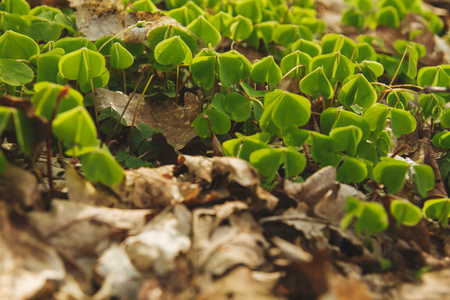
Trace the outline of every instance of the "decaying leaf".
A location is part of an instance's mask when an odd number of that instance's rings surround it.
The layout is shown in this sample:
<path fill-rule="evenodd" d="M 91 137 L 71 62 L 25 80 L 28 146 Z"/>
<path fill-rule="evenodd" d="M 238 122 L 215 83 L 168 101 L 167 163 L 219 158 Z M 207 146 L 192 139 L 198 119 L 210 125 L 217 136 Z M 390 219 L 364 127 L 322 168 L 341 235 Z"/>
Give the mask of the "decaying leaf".
<path fill-rule="evenodd" d="M 94 295 L 94 299 L 104 299 L 113 297 L 117 299 L 135 299 L 137 295 L 137 292 L 143 281 L 143 276 L 133 265 L 123 247 L 113 243 L 102 255 L 97 262 L 94 270 L 96 279 L 101 287 L 99 291 Z"/>
<path fill-rule="evenodd" d="M 180 165 L 183 164 L 187 166 L 190 172 L 202 179 L 210 183 L 212 180 L 214 173 L 217 172 L 222 175 L 226 175 L 229 181 L 234 181 L 245 187 L 249 187 L 254 186 L 259 183 L 259 176 L 256 170 L 247 162 L 241 159 L 230 157 L 218 157 L 208 158 L 201 156 L 191 156 L 181 155 L 178 161 Z"/>
<path fill-rule="evenodd" d="M 77 20 L 77 27 L 79 31 L 83 33 L 88 40 L 94 41 L 106 36 L 112 36 L 124 30 L 123 17 L 120 13 L 124 11 L 124 4 L 119 0 L 111 0 L 107 1 L 97 0 L 70 0 L 71 7 L 76 8 L 77 12 L 76 16 Z"/>
<path fill-rule="evenodd" d="M 74 259 L 89 256 L 96 256 L 108 247 L 113 241 L 114 235 L 118 236 L 123 235 L 129 232 L 138 230 L 144 226 L 148 219 L 153 213 L 151 210 L 128 210 L 100 207 L 69 201 L 58 200 L 52 200 L 51 212 L 41 212 L 35 211 L 28 214 L 32 226 L 52 245 L 67 258 Z"/>
<path fill-rule="evenodd" d="M 123 208 L 132 208 L 131 204 L 127 206 L 124 204 L 127 202 L 119 201 L 118 197 L 109 191 L 105 189 L 100 186 L 96 186 L 89 181 L 81 177 L 75 169 L 71 165 L 67 165 L 65 174 L 66 184 L 68 191 L 68 196 L 71 201 L 78 202 L 82 202 L 87 204 L 104 206 L 108 207 Z"/>
<path fill-rule="evenodd" d="M 193 239 L 194 247 L 192 253 L 192 259 L 195 269 L 211 275 L 219 276 L 238 265 L 245 265 L 253 269 L 258 267 L 265 263 L 264 253 L 268 246 L 267 242 L 262 235 L 262 228 L 256 223 L 251 214 L 244 210 L 248 207 L 238 202 L 233 202 L 215 206 L 215 209 L 200 209 L 194 210 L 193 216 L 194 220 L 193 226 L 194 240 Z M 217 223 L 225 219 L 225 215 L 229 225 L 225 225 L 217 226 Z"/>
<path fill-rule="evenodd" d="M 366 199 L 365 195 L 353 187 L 347 184 L 337 183 L 334 189 L 330 189 L 322 198 L 319 203 L 315 204 L 314 211 L 315 215 L 335 225 L 339 225 L 340 221 L 345 215 L 345 210 L 346 204 L 348 197 L 353 197 L 359 200 L 364 200 Z"/>
<path fill-rule="evenodd" d="M 313 206 L 321 200 L 322 198 L 329 190 L 334 188 L 336 183 L 336 169 L 330 166 L 321 169 L 312 175 L 303 183 L 295 183 L 291 181 L 285 181 L 284 189 L 288 195 L 295 199 L 297 199 L 311 206 Z"/>
<path fill-rule="evenodd" d="M 182 253 L 187 253 L 190 249 L 191 245 L 191 241 L 189 237 L 191 230 L 192 216 L 190 211 L 185 207 L 181 205 L 174 206 L 173 212 L 163 212 L 140 233 L 138 235 L 129 237 L 124 242 L 125 250 L 128 255 L 133 266 L 137 269 L 143 272 L 153 270 L 157 275 L 162 276 L 167 274 L 176 268 L 175 258 Z"/>
<path fill-rule="evenodd" d="M 197 197 L 201 191 L 198 185 L 190 182 L 179 182 L 173 175 L 174 166 L 169 165 L 157 168 L 140 168 L 136 170 L 130 170 L 126 171 L 126 179 L 123 185 L 117 189 L 117 193 L 125 203 L 132 203 L 133 206 L 139 208 L 151 208 L 164 207 L 173 203 L 180 203 Z"/>
<path fill-rule="evenodd" d="M 273 262 L 288 274 L 284 280 L 284 284 L 288 290 L 290 295 L 300 299 L 317 299 L 328 292 L 330 287 L 329 268 L 330 268 L 326 253 L 318 253 L 313 255 L 305 251 L 297 245 L 292 244 L 278 237 L 274 237 L 272 241 L 278 248 L 280 250 L 279 257 Z"/>
<path fill-rule="evenodd" d="M 289 181 L 285 181 L 284 186 L 284 190 L 290 197 L 306 204 L 313 209 L 313 214 L 335 225 L 339 225 L 340 221 L 345 215 L 346 200 L 351 196 L 364 201 L 366 196 L 353 187 L 336 181 L 336 169 L 332 167 L 326 167 L 321 169 L 312 175 L 303 183 L 296 183 Z"/>
<path fill-rule="evenodd" d="M 0 199 L 12 203 L 19 203 L 24 208 L 29 208 L 39 203 L 41 198 L 41 195 L 38 188 L 38 183 L 36 177 L 30 173 L 9 163 L 6 169 L 3 173 L 0 173 Z"/>
<path fill-rule="evenodd" d="M 65 277 L 65 268 L 62 260 L 55 249 L 51 246 L 41 241 L 31 234 L 24 227 L 22 223 L 19 228 L 11 219 L 4 204 L 0 202 L 0 299 L 35 299 L 39 297 L 45 297 L 49 295 L 55 290 Z"/>
<path fill-rule="evenodd" d="M 447 298 L 450 293 L 450 271 L 448 268 L 442 270 L 429 272 L 424 274 L 421 282 L 411 283 L 406 283 L 401 286 L 400 293 L 400 297 L 403 299 L 415 300 L 424 299 L 434 300 L 443 299 Z"/>
<path fill-rule="evenodd" d="M 269 273 L 252 271 L 252 270 L 244 266 L 240 266 L 231 271 L 225 276 L 211 283 L 203 282 L 204 287 L 196 298 L 200 300 L 218 299 L 216 300 L 237 299 L 250 299 L 273 300 L 280 300 L 285 299 L 283 296 L 275 294 L 273 290 L 281 274 L 278 272 Z"/>
<path fill-rule="evenodd" d="M 125 11 L 125 6 L 121 0 L 111 0 L 107 1 L 97 0 L 69 0 L 71 6 L 77 10 L 76 19 L 78 29 L 88 40 L 95 41 L 106 36 L 113 36 L 136 24 L 139 20 L 147 22 L 143 28 L 135 27 L 118 36 L 126 43 L 147 43 L 147 36 L 150 30 L 166 25 L 176 26 L 188 30 L 173 18 L 158 12 L 143 12 L 131 13 Z"/>
<path fill-rule="evenodd" d="M 146 101 L 142 101 L 136 115 L 135 124 L 144 123 L 154 128 L 163 132 L 167 140 L 174 148 L 178 150 L 182 148 L 197 135 L 191 124 L 200 113 L 202 104 L 194 94 L 187 92 L 184 97 L 184 106 L 182 107 L 176 104 L 173 100 L 167 99 L 160 105 L 153 105 Z M 128 101 L 128 96 L 120 92 L 116 92 L 105 89 L 96 89 L 95 93 L 97 102 L 98 109 L 102 110 L 110 106 L 120 114 L 122 113 Z M 133 116 L 140 95 L 136 94 L 130 103 L 123 117 L 129 126 L 132 124 Z"/>

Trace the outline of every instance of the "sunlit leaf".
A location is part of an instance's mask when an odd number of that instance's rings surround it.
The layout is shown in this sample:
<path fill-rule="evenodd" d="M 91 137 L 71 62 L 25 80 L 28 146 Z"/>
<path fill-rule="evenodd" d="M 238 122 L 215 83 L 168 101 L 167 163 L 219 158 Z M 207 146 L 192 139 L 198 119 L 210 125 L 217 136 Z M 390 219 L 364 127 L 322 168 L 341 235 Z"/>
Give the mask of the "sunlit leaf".
<path fill-rule="evenodd" d="M 204 40 L 207 45 L 212 43 L 212 46 L 216 46 L 220 41 L 221 40 L 221 36 L 218 30 L 208 21 L 202 16 L 199 16 L 191 23 L 187 26 L 187 28 L 200 38 Z"/>
<path fill-rule="evenodd" d="M 31 57 L 40 53 L 40 49 L 38 45 L 34 40 L 27 36 L 11 31 L 7 31 L 0 36 L 0 58 L 5 59 L 22 59 L 27 60 Z"/>
<path fill-rule="evenodd" d="M 95 152 L 90 153 L 82 157 L 81 161 L 82 163 L 82 169 L 86 177 L 92 182 L 98 182 L 107 185 L 114 185 L 118 184 L 122 181 L 124 177 L 124 173 L 120 165 L 116 162 L 114 158 L 109 151 L 106 146 L 101 149 Z"/>
<path fill-rule="evenodd" d="M 331 84 L 326 76 L 324 72 L 323 67 L 319 67 L 307 75 L 300 81 L 299 86 L 300 89 L 303 93 L 314 96 L 316 95 L 320 95 L 327 99 L 331 98 L 333 95 L 333 88 Z"/>
<path fill-rule="evenodd" d="M 77 106 L 77 107 L 68 111 L 58 114 L 53 121 L 52 126 L 53 133 L 64 142 L 71 143 L 81 146 L 90 146 L 96 143 L 97 134 L 95 125 L 87 110 L 82 106 Z"/>
<path fill-rule="evenodd" d="M 348 183 L 358 183 L 364 180 L 368 176 L 367 166 L 364 162 L 359 159 L 351 157 L 346 157 L 338 168 L 336 177 L 338 181 Z"/>
<path fill-rule="evenodd" d="M 398 193 L 402 189 L 404 182 L 406 174 L 409 168 L 409 164 L 405 162 L 398 160 L 390 158 L 382 158 L 381 162 L 376 165 L 373 171 L 373 175 L 376 181 L 386 186 L 389 192 L 393 194 Z"/>
<path fill-rule="evenodd" d="M 434 188 L 435 184 L 434 173 L 432 168 L 428 165 L 421 164 L 423 165 L 417 165 L 413 166 L 413 168 L 415 172 L 415 181 L 417 185 L 417 188 L 421 197 L 425 198 L 427 195 L 427 191 L 428 191 Z"/>
<path fill-rule="evenodd" d="M 34 77 L 33 70 L 24 63 L 11 59 L 0 59 L 0 80 L 5 83 L 12 86 L 18 86 L 23 85 L 32 81 Z"/>
<path fill-rule="evenodd" d="M 189 48 L 179 36 L 175 36 L 161 41 L 155 48 L 155 58 L 157 62 L 163 65 L 178 65 L 184 63 L 189 64 L 192 59 L 192 54 Z"/>
<path fill-rule="evenodd" d="M 442 227 L 446 228 L 448 225 L 450 213 L 450 199 L 448 198 L 443 198 L 439 199 L 427 200 L 424 204 L 424 206 L 422 210 L 424 214 L 426 217 L 431 219 L 436 220 L 440 223 Z"/>
<path fill-rule="evenodd" d="M 407 200 L 403 199 L 396 199 L 391 202 L 390 211 L 393 216 L 397 221 L 397 228 L 401 227 L 402 225 L 409 226 L 414 226 L 418 224 L 422 218 L 422 212 L 419 207 L 418 207 Z"/>
<path fill-rule="evenodd" d="M 275 62 L 272 56 L 267 56 L 262 59 L 253 63 L 250 73 L 252 80 L 256 82 L 262 83 L 266 82 L 272 85 L 277 85 L 282 77 L 282 73 L 280 68 Z"/>
<path fill-rule="evenodd" d="M 99 53 L 95 51 L 91 50 L 87 48 L 83 48 L 76 51 L 68 53 L 61 58 L 59 62 L 59 69 L 62 75 L 66 78 L 70 80 L 77 80 L 81 84 L 85 84 L 91 79 L 100 75 L 103 71 L 105 67 L 105 60 L 103 56 Z"/>
<path fill-rule="evenodd" d="M 112 67 L 116 69 L 124 69 L 128 68 L 133 64 L 134 60 L 134 59 L 130 52 L 118 42 L 116 42 L 111 46 L 110 51 L 110 62 Z"/>

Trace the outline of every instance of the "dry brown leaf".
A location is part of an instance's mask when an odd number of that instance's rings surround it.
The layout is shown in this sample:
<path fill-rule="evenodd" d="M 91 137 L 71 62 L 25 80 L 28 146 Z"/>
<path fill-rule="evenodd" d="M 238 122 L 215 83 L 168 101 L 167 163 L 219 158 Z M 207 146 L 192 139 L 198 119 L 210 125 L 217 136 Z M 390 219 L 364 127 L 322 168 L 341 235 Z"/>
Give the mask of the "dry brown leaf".
<path fill-rule="evenodd" d="M 211 276 L 219 276 L 238 265 L 245 265 L 253 269 L 262 265 L 265 261 L 265 251 L 268 245 L 262 234 L 262 229 L 255 221 L 250 213 L 241 211 L 246 208 L 246 204 L 239 204 L 239 201 L 222 205 L 218 205 L 213 209 L 196 209 L 193 214 L 194 222 L 194 234 L 193 239 L 194 247 L 191 252 L 194 268 Z M 223 224 L 216 226 L 223 220 L 227 220 L 229 224 Z"/>
<path fill-rule="evenodd" d="M 274 293 L 273 289 L 280 276 L 279 272 L 260 274 L 263 272 L 256 272 L 244 266 L 240 266 L 229 272 L 226 276 L 225 276 L 213 282 L 208 283 L 202 282 L 201 285 L 201 290 L 196 299 L 201 300 L 210 300 L 208 299 L 221 300 L 233 299 L 240 300 L 250 299 L 267 300 L 281 300 L 286 298 Z"/>
<path fill-rule="evenodd" d="M 287 273 L 283 281 L 285 286 L 288 290 L 289 295 L 297 299 L 317 299 L 328 292 L 330 287 L 330 265 L 328 257 L 325 253 L 318 253 L 313 255 L 305 251 L 297 245 L 288 242 L 275 236 L 272 241 L 280 251 L 279 256 L 274 262 L 279 268 Z"/>
<path fill-rule="evenodd" d="M 85 257 L 95 257 L 109 246 L 114 238 L 114 234 L 120 236 L 132 231 L 136 231 L 143 227 L 149 217 L 154 213 L 150 210 L 125 210 L 112 208 L 98 207 L 85 204 L 53 199 L 50 212 L 41 212 L 35 211 L 28 214 L 30 220 L 30 224 L 52 245 L 61 253 L 69 259 L 75 259 Z"/>
<path fill-rule="evenodd" d="M 174 166 L 169 165 L 157 168 L 141 168 L 134 170 L 129 170 L 125 171 L 126 178 L 123 184 L 119 187 L 115 189 L 117 194 L 121 197 L 122 201 L 126 203 L 132 203 L 137 208 L 156 208 L 165 207 L 170 204 L 175 203 L 180 203 L 198 197 L 201 191 L 200 187 L 196 184 L 188 182 L 178 182 L 173 175 Z"/>
<path fill-rule="evenodd" d="M 12 203 L 19 203 L 24 208 L 29 208 L 39 203 L 41 199 L 41 193 L 39 192 L 37 179 L 30 173 L 22 169 L 11 164 L 8 164 L 6 170 L 0 174 L 0 199 Z"/>
<path fill-rule="evenodd" d="M 331 281 L 331 292 L 334 296 L 334 299 L 339 300 L 348 300 L 352 299 L 365 300 L 373 300 L 372 294 L 366 284 L 365 284 L 358 279 L 354 278 L 348 278 L 341 276 L 335 276 Z"/>
<path fill-rule="evenodd" d="M 242 186 L 247 187 L 256 186 L 259 182 L 259 176 L 256 170 L 247 162 L 241 159 L 232 157 L 217 157 L 209 158 L 202 156 L 193 156 L 181 155 L 178 160 L 178 164 L 187 166 L 190 172 L 209 183 L 211 183 L 215 174 L 217 173 L 222 175 L 226 175 L 229 181 L 234 181 Z"/>
<path fill-rule="evenodd" d="M 301 236 L 304 237 L 304 241 L 311 249 L 322 250 L 328 250 L 338 252 L 342 252 L 344 247 L 352 255 L 365 255 L 370 257 L 374 256 L 364 248 L 362 239 L 357 236 L 352 230 L 341 230 L 339 226 L 333 225 L 327 221 L 322 219 L 307 216 L 305 208 L 301 207 L 295 208 L 297 209 L 291 208 L 285 211 L 283 215 L 266 217 L 261 219 L 260 222 L 265 224 L 265 228 L 270 228 L 272 222 L 276 223 L 281 222 L 289 226 L 291 226 L 301 233 Z M 346 256 L 349 253 L 341 253 Z"/>
<path fill-rule="evenodd" d="M 123 208 L 132 208 L 131 202 L 127 207 L 125 202 L 120 201 L 117 195 L 114 195 L 111 191 L 107 190 L 103 187 L 98 186 L 94 186 L 91 182 L 81 177 L 75 169 L 71 165 L 67 165 L 65 174 L 66 184 L 68 191 L 68 195 L 69 199 L 75 202 L 82 202 L 87 204 L 104 206 L 108 207 Z"/>
<path fill-rule="evenodd" d="M 135 124 L 144 123 L 155 129 L 161 130 L 164 134 L 168 142 L 177 150 L 181 149 L 190 141 L 197 136 L 194 129 L 191 124 L 201 112 L 202 104 L 194 94 L 188 92 L 184 94 L 184 106 L 182 107 L 176 104 L 173 100 L 167 99 L 160 105 L 153 105 L 146 101 L 142 101 L 137 111 Z M 96 89 L 95 93 L 97 102 L 97 107 L 100 111 L 110 106 L 120 114 L 122 113 L 128 101 L 128 96 L 120 92 L 116 92 L 105 89 Z M 130 103 L 123 117 L 129 126 L 132 124 L 133 116 L 140 95 L 136 94 Z"/>
<path fill-rule="evenodd" d="M 311 214 L 320 217 L 334 225 L 338 225 L 340 221 L 345 215 L 345 209 L 347 198 L 351 196 L 364 201 L 366 196 L 353 187 L 336 181 L 336 169 L 330 166 L 321 169 L 309 177 L 307 179 L 304 183 L 296 183 L 289 181 L 285 181 L 284 186 L 284 191 L 291 197 L 307 204 L 312 210 Z"/>
<path fill-rule="evenodd" d="M 291 181 L 285 181 L 284 189 L 289 196 L 300 201 L 304 202 L 309 205 L 313 206 L 320 201 L 327 192 L 331 189 L 335 188 L 336 182 L 336 169 L 330 166 L 328 166 L 319 170 L 312 175 L 303 183 L 295 183 Z"/>
<path fill-rule="evenodd" d="M 22 300 L 41 297 L 47 297 L 56 289 L 65 276 L 65 271 L 64 264 L 55 249 L 39 240 L 24 229 L 22 223 L 20 228 L 11 222 L 10 218 L 7 213 L 5 205 L 0 205 L 0 299 Z"/>
<path fill-rule="evenodd" d="M 339 225 L 341 220 L 345 215 L 346 204 L 348 197 L 352 197 L 361 200 L 367 200 L 364 194 L 353 187 L 349 185 L 340 183 L 336 183 L 335 189 L 330 189 L 314 207 L 314 211 L 315 215 L 335 225 Z"/>

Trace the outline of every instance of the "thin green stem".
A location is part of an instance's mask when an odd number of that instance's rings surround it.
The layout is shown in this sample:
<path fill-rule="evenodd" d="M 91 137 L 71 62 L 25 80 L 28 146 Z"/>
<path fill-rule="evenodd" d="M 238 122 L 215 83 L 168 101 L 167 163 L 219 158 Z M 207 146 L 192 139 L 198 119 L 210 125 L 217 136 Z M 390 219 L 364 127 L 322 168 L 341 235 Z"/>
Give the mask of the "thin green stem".
<path fill-rule="evenodd" d="M 175 66 L 177 67 L 176 78 L 176 90 L 175 99 L 178 104 L 178 100 L 179 84 L 179 65 Z"/>
<path fill-rule="evenodd" d="M 123 69 L 122 68 L 122 72 L 124 84 L 124 94 L 127 94 L 126 77 L 125 70 Z"/>
<path fill-rule="evenodd" d="M 392 85 L 395 79 L 399 72 L 407 53 L 409 48 L 409 45 L 407 45 L 404 52 L 399 64 L 389 84 L 390 87 Z M 380 103 L 383 100 L 387 93 L 387 89 L 385 89 L 384 92 L 379 101 Z"/>
<path fill-rule="evenodd" d="M 137 111 L 142 100 L 154 76 L 154 74 L 152 74 L 147 82 L 147 83 L 142 93 L 139 98 L 138 102 L 137 102 L 133 116 L 130 132 L 130 145 L 131 143 L 133 130 L 137 113 Z"/>
<path fill-rule="evenodd" d="M 97 103 L 96 99 L 94 86 L 92 77 L 90 80 L 92 96 L 93 96 L 93 102 L 95 118 L 96 123 L 97 127 L 97 133 L 99 139 L 100 137 L 100 129 L 98 116 Z M 100 138 L 100 147 L 102 146 L 102 142 Z"/>
<path fill-rule="evenodd" d="M 121 122 L 126 111 L 133 98 L 136 93 L 138 88 L 145 76 L 145 74 L 146 73 L 142 72 L 140 77 L 135 87 L 135 88 L 130 96 L 120 116 L 118 121 L 112 131 L 108 136 L 106 140 L 105 141 L 106 144 L 108 144 L 115 132 L 118 126 Z"/>
<path fill-rule="evenodd" d="M 142 25 L 143 21 L 141 21 L 121 31 L 120 32 L 113 36 L 104 43 L 98 50 L 99 53 L 106 45 L 117 37 L 126 32 L 134 28 Z M 149 22 L 145 22 L 146 25 Z"/>
<path fill-rule="evenodd" d="M 302 67 L 305 68 L 305 65 L 297 65 L 297 66 L 288 71 L 282 78 L 281 80 L 285 79 L 285 78 L 291 74 L 291 73 L 297 69 Z"/>

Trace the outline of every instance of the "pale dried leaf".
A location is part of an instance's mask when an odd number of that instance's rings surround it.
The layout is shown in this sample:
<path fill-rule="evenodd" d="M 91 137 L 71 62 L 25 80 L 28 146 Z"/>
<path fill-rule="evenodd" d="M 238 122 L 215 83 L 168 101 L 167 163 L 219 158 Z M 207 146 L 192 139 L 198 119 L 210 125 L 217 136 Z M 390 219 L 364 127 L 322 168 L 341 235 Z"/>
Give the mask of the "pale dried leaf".
<path fill-rule="evenodd" d="M 77 28 L 88 40 L 95 41 L 106 36 L 112 36 L 120 32 L 124 29 L 122 12 L 124 11 L 124 4 L 119 0 L 70 0 L 70 5 L 75 8 L 76 8 L 77 12 L 76 16 Z"/>
<path fill-rule="evenodd" d="M 40 202 L 41 196 L 38 187 L 38 183 L 36 177 L 30 173 L 22 169 L 11 164 L 9 164 L 4 172 L 0 174 L 0 199 L 9 202 L 14 203 L 18 203 L 24 208 L 29 208 L 35 205 Z"/>
<path fill-rule="evenodd" d="M 178 162 L 187 166 L 190 172 L 209 183 L 211 183 L 213 179 L 213 175 L 217 174 L 226 175 L 229 181 L 234 181 L 242 186 L 247 187 L 256 186 L 259 182 L 259 176 L 256 170 L 246 161 L 238 158 L 230 157 L 217 157 L 209 158 L 202 156 L 193 156 L 181 155 Z"/>
<path fill-rule="evenodd" d="M 176 266 L 175 259 L 179 254 L 188 252 L 191 246 L 191 241 L 189 236 L 191 231 L 191 212 L 181 205 L 174 206 L 174 212 L 167 212 L 160 215 L 139 234 L 128 238 L 124 241 L 125 249 L 133 265 L 140 271 L 147 271 L 154 270 L 158 276 L 165 275 L 174 270 Z"/>
<path fill-rule="evenodd" d="M 125 208 L 132 208 L 131 205 L 126 206 L 124 202 L 120 201 L 117 195 L 113 194 L 108 190 L 99 186 L 95 187 L 91 182 L 81 177 L 75 169 L 71 165 L 67 165 L 65 174 L 66 184 L 68 191 L 68 195 L 69 199 L 75 202 L 82 202 L 87 204 L 104 206 L 108 207 Z"/>
<path fill-rule="evenodd" d="M 30 299 L 39 296 L 46 296 L 56 289 L 65 276 L 65 270 L 63 262 L 54 248 L 37 239 L 25 230 L 21 229 L 10 223 L 9 217 L 4 213 L 6 209 L 2 206 L 0 213 L 0 246 L 0 299 L 11 299 L 15 300 Z"/>
<path fill-rule="evenodd" d="M 263 211 L 265 210 L 270 212 L 274 211 L 279 202 L 279 199 L 260 186 L 258 184 L 255 189 L 255 194 L 256 198 L 254 203 L 254 209 L 257 211 Z"/>
<path fill-rule="evenodd" d="M 194 211 L 194 247 L 192 253 L 192 258 L 196 268 L 208 274 L 219 276 L 238 265 L 245 265 L 253 269 L 262 265 L 265 261 L 265 251 L 268 245 L 262 234 L 262 228 L 255 221 L 250 213 L 246 212 L 235 212 L 227 218 L 229 225 L 223 225 L 216 227 L 217 209 L 213 210 L 199 209 Z M 224 215 L 228 214 L 230 206 L 226 205 L 222 207 L 225 210 Z M 236 205 L 234 208 L 240 210 Z"/>
<path fill-rule="evenodd" d="M 204 180 L 209 183 L 211 183 L 212 179 L 213 163 L 211 159 L 203 156 L 196 156 L 180 155 L 178 159 L 178 165 L 185 165 L 189 170 L 189 172 L 193 174 L 199 178 Z"/>
<path fill-rule="evenodd" d="M 327 192 L 331 189 L 335 188 L 336 182 L 336 169 L 330 166 L 328 166 L 319 170 L 309 177 L 307 179 L 304 183 L 296 183 L 289 181 L 285 181 L 284 189 L 289 196 L 293 198 L 306 203 L 311 206 L 313 206 L 318 203 Z"/>
<path fill-rule="evenodd" d="M 134 267 L 123 247 L 113 243 L 101 256 L 96 263 L 94 271 L 98 282 L 101 286 L 100 290 L 93 296 L 93 300 L 109 299 L 113 298 L 126 300 L 131 299 L 135 299 L 138 291 L 144 279 L 143 275 Z"/>
<path fill-rule="evenodd" d="M 173 170 L 174 166 L 168 165 L 157 168 L 141 168 L 134 170 L 128 170 L 125 172 L 126 178 L 123 184 L 119 187 L 115 188 L 116 193 L 120 196 L 123 202 L 127 203 L 131 203 L 138 208 L 153 208 L 164 207 L 172 203 L 180 203 L 197 197 L 201 191 L 198 185 L 188 182 L 178 182 L 173 175 Z"/>
<path fill-rule="evenodd" d="M 91 256 L 96 256 L 109 246 L 113 239 L 113 234 L 124 234 L 130 231 L 138 230 L 143 227 L 147 220 L 153 213 L 151 210 L 126 210 L 111 208 L 97 207 L 85 204 L 53 199 L 50 212 L 41 212 L 35 211 L 28 214 L 32 226 L 51 244 L 60 252 L 70 259 Z"/>
<path fill-rule="evenodd" d="M 348 197 L 352 197 L 361 200 L 366 200 L 365 195 L 350 185 L 340 183 L 336 185 L 336 189 L 330 189 L 316 205 L 315 204 L 314 211 L 315 215 L 322 218 L 335 225 L 339 225 L 341 219 L 345 216 L 345 212 L 346 204 Z"/>
<path fill-rule="evenodd" d="M 261 272 L 256 272 L 244 266 L 240 266 L 229 272 L 226 276 L 208 284 L 202 284 L 200 293 L 196 299 L 201 300 L 206 300 L 213 299 L 217 300 L 238 299 L 278 300 L 286 299 L 280 295 L 276 295 L 273 289 L 273 283 L 268 285 L 266 280 L 261 278 Z M 275 273 L 274 276 L 276 281 L 280 275 L 279 273 Z M 267 273 L 269 276 L 274 274 Z"/>

